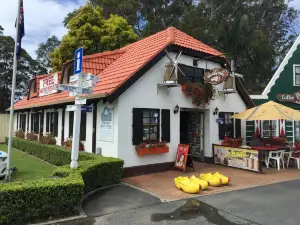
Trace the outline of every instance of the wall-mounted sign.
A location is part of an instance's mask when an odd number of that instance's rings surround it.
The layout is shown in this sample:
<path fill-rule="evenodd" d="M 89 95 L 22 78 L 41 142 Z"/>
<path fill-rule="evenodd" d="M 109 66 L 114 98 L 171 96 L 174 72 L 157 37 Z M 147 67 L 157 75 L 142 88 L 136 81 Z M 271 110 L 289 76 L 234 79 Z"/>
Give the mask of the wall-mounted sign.
<path fill-rule="evenodd" d="M 218 118 L 217 117 L 216 122 L 219 123 L 223 124 L 224 120 L 223 118 Z"/>
<path fill-rule="evenodd" d="M 50 76 L 40 80 L 40 84 L 39 85 L 40 89 L 39 90 L 39 96 L 44 96 L 52 94 L 57 92 L 58 78 L 58 74 L 56 73 Z"/>
<path fill-rule="evenodd" d="M 105 107 L 101 113 L 100 130 L 100 140 L 102 141 L 113 142 L 113 108 L 111 107 Z"/>
<path fill-rule="evenodd" d="M 209 83 L 213 85 L 217 85 L 221 83 L 227 79 L 229 75 L 229 71 L 227 69 L 221 68 L 217 68 L 210 70 L 206 71 L 204 75 L 204 79 L 205 83 Z"/>
<path fill-rule="evenodd" d="M 300 91 L 299 91 L 297 92 L 296 92 L 292 94 L 278 94 L 277 96 L 277 100 L 280 102 L 291 102 L 296 104 L 300 104 Z"/>
<path fill-rule="evenodd" d="M 259 155 L 259 151 L 255 150 L 229 147 L 217 145 L 213 145 L 213 149 L 214 163 L 226 166 L 249 170 L 257 172 L 261 172 L 262 167 L 261 166 L 261 161 Z"/>

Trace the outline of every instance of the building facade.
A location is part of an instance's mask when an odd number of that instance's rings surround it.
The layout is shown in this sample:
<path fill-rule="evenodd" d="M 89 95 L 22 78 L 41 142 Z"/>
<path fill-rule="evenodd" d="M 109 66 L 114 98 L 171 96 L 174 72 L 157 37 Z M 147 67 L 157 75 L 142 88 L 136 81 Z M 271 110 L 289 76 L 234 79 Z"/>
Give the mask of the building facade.
<path fill-rule="evenodd" d="M 213 101 L 206 107 L 195 107 L 191 99 L 182 92 L 182 85 L 191 82 L 203 82 L 205 71 L 217 68 L 228 68 L 228 63 L 221 53 L 178 30 L 172 27 L 118 50 L 83 57 L 83 68 L 84 72 L 98 75 L 100 79 L 91 95 L 87 95 L 87 107 L 82 112 L 80 138 L 84 145 L 87 152 L 99 153 L 105 156 L 118 157 L 125 161 L 125 168 L 129 174 L 135 174 L 142 173 L 151 167 L 155 170 L 163 170 L 173 166 L 178 144 L 187 143 L 191 145 L 191 154 L 200 161 L 212 161 L 212 144 L 220 144 L 225 136 L 236 137 L 246 137 L 246 122 L 232 119 L 229 116 L 255 106 L 239 79 L 233 79 L 235 89 L 230 93 L 224 91 L 224 82 L 215 86 L 217 95 Z M 74 97 L 70 97 L 67 92 L 58 92 L 49 86 L 59 83 L 69 83 L 69 78 L 73 73 L 73 61 L 65 64 L 61 72 L 37 77 L 30 82 L 30 94 L 15 105 L 16 114 L 15 123 L 15 130 L 21 129 L 27 132 L 32 132 L 44 134 L 50 132 L 54 134 L 58 145 L 62 145 L 65 139 L 72 136 L 74 113 L 67 110 L 67 105 L 74 104 Z M 135 146 L 143 142 L 151 143 L 165 141 L 169 148 L 169 153 L 141 156 L 136 153 Z M 178 73 L 178 83 L 170 85 L 165 82 L 166 65 L 170 62 L 170 58 L 178 62 L 178 66 L 183 73 Z"/>
<path fill-rule="evenodd" d="M 300 90 L 299 92 L 300 84 L 300 37 L 298 37 L 293 45 L 283 60 L 275 73 L 261 95 L 254 95 L 250 96 L 257 105 L 267 102 L 271 100 L 292 108 L 296 110 L 300 110 Z M 300 136 L 300 121 L 291 121 L 280 120 L 276 121 L 247 121 L 247 142 L 251 139 L 252 134 L 255 132 L 263 137 L 280 136 L 286 136 L 290 142 L 295 142 Z"/>

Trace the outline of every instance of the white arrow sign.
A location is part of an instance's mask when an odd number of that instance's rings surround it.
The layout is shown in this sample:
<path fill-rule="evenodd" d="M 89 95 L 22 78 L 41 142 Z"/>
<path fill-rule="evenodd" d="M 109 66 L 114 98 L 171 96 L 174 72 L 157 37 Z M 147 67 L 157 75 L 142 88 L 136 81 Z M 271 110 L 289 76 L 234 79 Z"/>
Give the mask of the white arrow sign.
<path fill-rule="evenodd" d="M 86 104 L 86 99 L 77 98 L 76 100 L 75 98 L 75 104 L 78 105 L 82 105 Z"/>
<path fill-rule="evenodd" d="M 87 81 L 83 81 L 83 85 L 82 83 L 83 88 L 90 88 L 95 87 L 95 82 L 93 80 L 89 80 Z"/>

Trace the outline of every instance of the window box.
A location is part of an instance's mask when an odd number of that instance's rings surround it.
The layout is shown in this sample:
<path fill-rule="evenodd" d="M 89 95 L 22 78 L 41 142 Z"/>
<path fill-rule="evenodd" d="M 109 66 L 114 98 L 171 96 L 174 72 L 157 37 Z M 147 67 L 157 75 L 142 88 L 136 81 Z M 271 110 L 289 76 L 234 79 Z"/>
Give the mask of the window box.
<path fill-rule="evenodd" d="M 169 152 L 169 147 L 146 147 L 144 148 L 140 148 L 136 151 L 137 153 L 137 155 L 141 156 L 146 155 L 150 155 L 161 154 Z"/>

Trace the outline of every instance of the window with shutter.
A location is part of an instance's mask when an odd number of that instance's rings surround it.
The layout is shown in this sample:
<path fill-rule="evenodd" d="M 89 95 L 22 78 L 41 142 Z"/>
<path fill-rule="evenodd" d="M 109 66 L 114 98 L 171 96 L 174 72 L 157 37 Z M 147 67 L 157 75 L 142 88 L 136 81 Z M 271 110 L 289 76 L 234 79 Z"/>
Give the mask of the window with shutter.
<path fill-rule="evenodd" d="M 233 138 L 238 134 L 236 133 L 235 135 L 234 130 L 234 119 L 230 117 L 235 113 L 229 112 L 219 112 L 219 118 L 221 118 L 223 119 L 223 123 L 219 123 L 219 139 L 223 140 L 225 137 L 229 137 Z M 237 122 L 235 126 L 235 129 L 238 129 L 239 131 L 240 134 L 241 132 L 241 128 L 238 127 L 241 127 L 241 123 L 239 122 Z"/>
<path fill-rule="evenodd" d="M 42 113 L 40 115 L 40 133 L 43 133 L 44 121 L 44 111 L 42 111 Z"/>
<path fill-rule="evenodd" d="M 73 135 L 73 129 L 74 117 L 74 113 L 75 112 L 71 111 L 69 113 L 69 137 L 72 137 Z"/>
<path fill-rule="evenodd" d="M 50 132 L 50 125 L 49 127 L 50 123 L 50 112 L 47 112 L 46 115 L 46 132 Z"/>
<path fill-rule="evenodd" d="M 239 119 L 235 119 L 235 136 L 236 138 L 241 137 L 241 120 Z"/>
<path fill-rule="evenodd" d="M 221 119 L 223 119 L 221 123 L 220 121 L 218 124 L 219 128 L 219 138 L 220 140 L 224 139 L 225 135 L 225 123 L 224 125 L 225 117 L 225 113 L 223 112 L 219 112 L 218 117 Z"/>
<path fill-rule="evenodd" d="M 133 135 L 132 139 L 133 145 L 138 145 L 142 143 L 143 141 L 143 109 L 138 108 L 134 108 L 133 111 L 133 125 L 132 123 L 133 131 Z"/>
<path fill-rule="evenodd" d="M 161 126 L 162 128 L 161 141 L 164 142 L 168 142 L 166 143 L 170 142 L 170 110 L 168 109 L 162 109 L 161 112 L 161 124 L 162 122 Z"/>
<path fill-rule="evenodd" d="M 81 117 L 80 132 L 80 141 L 85 141 L 86 139 L 86 118 L 87 120 L 86 116 L 86 112 L 81 112 Z"/>
<path fill-rule="evenodd" d="M 50 132 L 53 132 L 54 136 L 56 136 L 57 138 L 58 134 L 58 115 L 59 115 L 57 111 L 55 112 L 53 112 L 52 115 L 53 117 L 51 121 L 53 122 L 53 130 Z"/>
<path fill-rule="evenodd" d="M 34 115 L 36 114 L 31 113 L 31 119 L 30 124 L 31 124 L 30 128 L 30 132 L 33 132 L 34 130 Z"/>
<path fill-rule="evenodd" d="M 34 131 L 35 133 L 39 133 L 39 113 L 35 113 L 34 116 Z"/>

